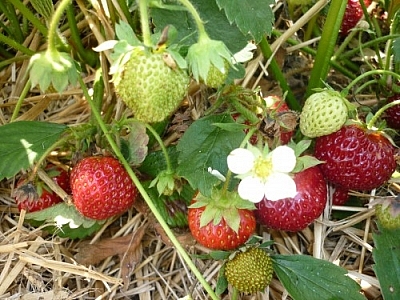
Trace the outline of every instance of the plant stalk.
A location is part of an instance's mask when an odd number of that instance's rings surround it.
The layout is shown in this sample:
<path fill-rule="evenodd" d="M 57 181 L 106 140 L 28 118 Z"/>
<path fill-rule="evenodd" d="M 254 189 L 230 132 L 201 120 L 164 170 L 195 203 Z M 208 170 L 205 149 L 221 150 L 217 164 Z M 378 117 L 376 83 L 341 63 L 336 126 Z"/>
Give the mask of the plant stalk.
<path fill-rule="evenodd" d="M 335 47 L 342 19 L 346 8 L 347 0 L 337 0 L 335 1 L 331 1 L 329 11 L 327 17 L 326 22 L 323 29 L 323 33 L 320 40 L 315 59 L 313 68 L 310 75 L 310 79 L 309 83 L 307 87 L 306 96 L 307 97 L 313 93 L 313 89 L 323 87 L 323 82 L 326 78 L 329 70 L 331 58 Z"/>
<path fill-rule="evenodd" d="M 127 171 L 130 177 L 157 220 L 160 224 L 176 249 L 199 281 L 212 299 L 215 300 L 220 300 L 197 268 L 185 250 L 179 242 L 158 210 L 136 175 L 133 171 L 129 164 L 123 156 L 121 152 L 103 121 L 99 112 L 93 104 L 90 96 L 82 78 L 79 76 L 79 82 L 84 95 L 87 99 L 95 118 L 114 152 L 117 157 L 121 162 Z"/>

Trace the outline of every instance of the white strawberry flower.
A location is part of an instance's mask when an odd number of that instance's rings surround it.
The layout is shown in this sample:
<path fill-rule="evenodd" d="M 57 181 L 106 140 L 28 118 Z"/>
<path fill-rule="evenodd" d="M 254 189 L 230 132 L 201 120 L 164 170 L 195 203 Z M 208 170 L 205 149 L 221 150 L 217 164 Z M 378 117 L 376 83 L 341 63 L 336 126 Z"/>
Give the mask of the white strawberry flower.
<path fill-rule="evenodd" d="M 244 199 L 256 203 L 260 202 L 265 196 L 268 200 L 275 201 L 286 198 L 293 198 L 297 193 L 296 185 L 289 173 L 295 168 L 296 162 L 296 158 L 294 150 L 287 146 L 280 146 L 269 152 L 267 146 L 263 154 L 257 147 L 248 145 L 247 149 L 243 148 L 238 148 L 231 151 L 227 158 L 228 167 L 232 173 L 236 174 L 241 180 L 238 187 L 239 196 Z"/>

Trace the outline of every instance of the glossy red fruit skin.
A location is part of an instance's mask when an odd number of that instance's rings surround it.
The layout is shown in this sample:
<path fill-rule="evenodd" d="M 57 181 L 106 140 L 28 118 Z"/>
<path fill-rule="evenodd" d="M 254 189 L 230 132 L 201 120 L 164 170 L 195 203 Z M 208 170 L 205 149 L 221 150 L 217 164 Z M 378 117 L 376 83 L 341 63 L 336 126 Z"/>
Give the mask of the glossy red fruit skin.
<path fill-rule="evenodd" d="M 113 157 L 99 156 L 93 156 L 84 158 L 78 162 L 76 166 L 72 169 L 71 176 L 71 187 L 74 204 L 79 212 L 86 217 L 97 220 L 103 220 L 124 212 L 130 208 L 137 197 L 138 193 L 137 189 L 126 171 L 119 161 Z"/>
<path fill-rule="evenodd" d="M 64 201 L 54 192 L 43 187 L 39 196 L 39 199 L 30 201 L 31 200 L 23 200 L 21 201 L 17 200 L 17 206 L 20 212 L 23 208 L 28 212 L 33 212 L 42 210 Z M 55 181 L 67 194 L 71 192 L 69 181 L 70 180 L 68 172 L 60 168 L 53 165 L 46 166 L 46 171 L 50 173 L 54 172 L 58 173 L 51 178 Z M 17 188 L 18 187 L 26 183 L 24 180 L 20 180 L 17 184 Z"/>
<path fill-rule="evenodd" d="M 238 248 L 246 242 L 254 232 L 256 227 L 256 222 L 253 211 L 244 209 L 239 209 L 240 221 L 239 230 L 237 234 L 233 229 L 229 227 L 223 218 L 219 224 L 215 225 L 211 222 L 205 226 L 200 227 L 200 219 L 205 207 L 199 208 L 189 208 L 188 217 L 189 228 L 195 240 L 202 245 L 210 249 L 217 250 L 232 250 Z"/>
<path fill-rule="evenodd" d="M 340 206 L 345 204 L 349 199 L 348 189 L 346 189 L 340 186 L 336 186 L 335 185 L 334 190 L 332 197 L 332 204 L 335 205 Z"/>
<path fill-rule="evenodd" d="M 382 134 L 367 131 L 356 125 L 349 125 L 343 127 L 336 132 L 325 136 L 317 137 L 315 145 L 315 157 L 320 160 L 325 162 L 320 167 L 327 181 L 350 190 L 371 190 L 380 186 L 389 180 L 396 167 L 396 163 L 394 155 L 395 149 L 388 140 Z"/>
<path fill-rule="evenodd" d="M 360 3 L 359 0 L 348 0 L 343 18 L 341 26 L 340 33 L 342 37 L 346 37 L 348 35 L 350 30 L 355 27 L 363 15 L 363 11 Z M 371 3 L 371 0 L 364 0 L 364 2 L 367 8 Z"/>
<path fill-rule="evenodd" d="M 322 173 L 318 166 L 314 166 L 298 173 L 295 173 L 294 178 L 298 194 L 293 198 L 287 198 L 276 201 L 271 201 L 264 198 L 260 203 L 256 204 L 257 209 L 255 211 L 256 220 L 261 224 L 269 228 L 286 231 L 295 232 L 302 230 L 312 223 L 313 221 L 321 215 L 325 207 L 327 200 L 327 186 Z"/>
<path fill-rule="evenodd" d="M 389 127 L 393 129 L 400 129 L 400 105 L 395 105 L 386 110 L 384 119 L 385 119 L 388 126 Z M 397 94 L 390 97 L 389 97 L 387 102 L 390 103 L 396 100 L 400 100 L 400 94 Z"/>

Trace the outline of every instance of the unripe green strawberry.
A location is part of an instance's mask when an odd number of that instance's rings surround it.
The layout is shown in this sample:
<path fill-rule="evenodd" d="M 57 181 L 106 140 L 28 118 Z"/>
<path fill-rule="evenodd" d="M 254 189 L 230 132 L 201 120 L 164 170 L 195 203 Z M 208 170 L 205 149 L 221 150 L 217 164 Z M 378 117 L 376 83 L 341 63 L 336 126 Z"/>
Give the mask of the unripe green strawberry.
<path fill-rule="evenodd" d="M 165 59 L 167 53 L 152 53 L 146 50 L 142 47 L 136 47 L 127 55 L 131 55 L 126 62 L 121 68 L 114 78 L 116 91 L 128 107 L 133 111 L 135 118 L 148 123 L 159 122 L 167 118 L 177 109 L 184 97 L 189 83 L 189 77 L 186 72 L 175 65 L 173 66 L 168 65 Z"/>
<path fill-rule="evenodd" d="M 396 229 L 400 228 L 400 204 L 397 200 L 390 205 L 386 207 L 384 207 L 386 206 L 381 204 L 375 205 L 375 210 L 376 216 L 380 223 L 384 228 L 391 229 Z"/>
<path fill-rule="evenodd" d="M 218 69 L 215 65 L 211 65 L 207 75 L 207 79 L 205 82 L 209 87 L 216 88 L 220 87 L 225 81 L 227 79 L 229 68 L 229 64 L 225 59 L 223 69 Z"/>
<path fill-rule="evenodd" d="M 329 90 L 323 90 L 313 94 L 307 98 L 300 116 L 300 120 L 299 124 L 301 132 L 306 136 L 312 138 L 330 134 L 340 129 L 346 121 L 348 117 L 348 101 L 345 99 L 337 92 Z"/>
<path fill-rule="evenodd" d="M 227 262 L 225 268 L 225 275 L 228 282 L 239 291 L 247 293 L 254 293 L 258 291 L 263 291 L 270 283 L 272 279 L 273 271 L 271 259 L 269 255 L 263 250 L 259 248 L 250 248 L 243 252 L 238 252 L 233 259 Z"/>

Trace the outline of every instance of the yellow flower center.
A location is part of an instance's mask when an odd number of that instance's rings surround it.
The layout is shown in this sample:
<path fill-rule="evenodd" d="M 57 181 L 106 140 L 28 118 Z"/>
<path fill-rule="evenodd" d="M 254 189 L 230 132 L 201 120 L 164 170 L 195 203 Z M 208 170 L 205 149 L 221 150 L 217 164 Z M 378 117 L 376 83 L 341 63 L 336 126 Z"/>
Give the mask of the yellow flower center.
<path fill-rule="evenodd" d="M 253 170 L 255 175 L 258 177 L 262 179 L 266 179 L 272 172 L 272 160 L 269 158 L 258 157 L 255 161 L 254 164 Z"/>

